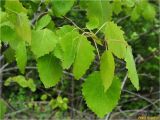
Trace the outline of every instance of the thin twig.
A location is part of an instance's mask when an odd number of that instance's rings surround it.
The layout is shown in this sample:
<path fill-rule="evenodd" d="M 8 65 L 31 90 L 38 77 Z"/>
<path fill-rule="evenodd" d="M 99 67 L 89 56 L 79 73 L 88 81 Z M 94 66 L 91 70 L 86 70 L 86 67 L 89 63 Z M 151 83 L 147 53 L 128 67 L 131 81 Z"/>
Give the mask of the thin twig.
<path fill-rule="evenodd" d="M 99 31 L 105 26 L 107 22 L 105 22 L 95 33 L 95 35 L 98 34 Z"/>
<path fill-rule="evenodd" d="M 148 102 L 154 106 L 156 108 L 158 107 L 154 105 L 152 101 L 151 101 L 147 98 L 138 94 L 132 92 L 127 90 L 121 90 L 123 91 L 136 96 Z"/>
<path fill-rule="evenodd" d="M 1 55 L 0 58 L 0 62 L 4 57 L 4 55 Z"/>
<path fill-rule="evenodd" d="M 121 91 L 123 89 L 128 77 L 128 73 L 127 72 L 124 78 L 121 86 Z"/>
<path fill-rule="evenodd" d="M 7 117 L 15 115 L 23 112 L 29 109 L 30 108 L 26 108 L 13 112 L 5 114 L 5 117 Z"/>

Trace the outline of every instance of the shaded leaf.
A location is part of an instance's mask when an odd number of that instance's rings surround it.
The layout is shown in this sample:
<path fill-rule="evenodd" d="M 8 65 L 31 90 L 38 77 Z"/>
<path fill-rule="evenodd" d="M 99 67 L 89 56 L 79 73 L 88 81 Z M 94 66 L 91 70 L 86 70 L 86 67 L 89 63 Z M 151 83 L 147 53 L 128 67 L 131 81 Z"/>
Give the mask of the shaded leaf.
<path fill-rule="evenodd" d="M 27 15 L 23 13 L 16 13 L 12 11 L 9 11 L 8 19 L 14 26 L 15 31 L 20 38 L 25 41 L 29 43 L 30 45 L 31 41 L 31 31 L 30 22 Z"/>
<path fill-rule="evenodd" d="M 142 12 L 143 17 L 147 20 L 154 20 L 155 16 L 156 16 L 156 12 L 154 6 L 151 4 L 149 3 L 144 6 L 143 14 Z"/>
<path fill-rule="evenodd" d="M 86 26 L 88 27 L 86 28 L 92 29 L 101 27 L 106 21 L 110 21 L 111 20 L 112 12 L 112 8 L 110 3 L 108 2 L 110 1 L 102 0 L 96 1 L 92 0 L 94 1 L 86 1 L 88 2 L 83 1 L 87 4 L 86 7 L 87 5 L 86 11 L 87 9 L 87 16 L 89 20 L 89 21 Z"/>
<path fill-rule="evenodd" d="M 0 119 L 3 120 L 4 118 L 5 113 L 7 109 L 6 104 L 3 99 L 0 98 Z"/>
<path fill-rule="evenodd" d="M 8 63 L 12 63 L 15 59 L 15 50 L 10 47 L 4 51 L 3 54 Z"/>

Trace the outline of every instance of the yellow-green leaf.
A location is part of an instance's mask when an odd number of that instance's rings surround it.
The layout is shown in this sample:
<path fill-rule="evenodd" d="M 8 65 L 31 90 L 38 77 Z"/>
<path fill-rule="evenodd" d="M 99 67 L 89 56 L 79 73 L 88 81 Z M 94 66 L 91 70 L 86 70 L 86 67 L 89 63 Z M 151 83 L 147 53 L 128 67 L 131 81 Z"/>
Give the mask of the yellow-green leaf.
<path fill-rule="evenodd" d="M 127 43 L 124 39 L 123 33 L 124 35 L 124 33 L 119 26 L 118 26 L 113 22 L 107 22 L 106 26 L 105 35 L 105 36 L 107 43 L 108 48 L 113 54 L 119 58 L 124 58 L 126 53 L 126 48 L 128 44 Z"/>
<path fill-rule="evenodd" d="M 128 76 L 130 79 L 132 83 L 137 90 L 139 90 L 139 80 L 138 75 L 136 69 L 136 67 L 132 53 L 132 50 L 130 46 L 129 47 L 128 45 L 126 54 L 125 59 L 126 63 L 126 67 L 128 70 Z"/>
<path fill-rule="evenodd" d="M 27 88 L 31 88 L 29 89 L 34 92 L 36 89 L 36 85 L 34 83 L 33 79 L 26 80 L 24 76 L 18 75 L 20 76 L 17 76 L 11 77 L 6 80 L 5 81 L 4 85 L 7 86 L 8 86 L 13 82 L 17 83 L 19 85 L 24 88 L 29 87 Z"/>
<path fill-rule="evenodd" d="M 26 48 L 25 41 L 23 41 L 19 40 L 19 42 L 15 51 L 15 55 L 17 63 L 18 68 L 20 69 L 21 73 L 24 73 L 25 72 L 25 68 L 27 63 L 27 53 Z"/>
<path fill-rule="evenodd" d="M 114 73 L 115 67 L 114 58 L 111 52 L 109 51 L 105 51 L 102 55 L 100 65 L 100 73 L 102 81 L 104 88 L 105 91 L 107 91 L 111 85 L 114 77 Z"/>

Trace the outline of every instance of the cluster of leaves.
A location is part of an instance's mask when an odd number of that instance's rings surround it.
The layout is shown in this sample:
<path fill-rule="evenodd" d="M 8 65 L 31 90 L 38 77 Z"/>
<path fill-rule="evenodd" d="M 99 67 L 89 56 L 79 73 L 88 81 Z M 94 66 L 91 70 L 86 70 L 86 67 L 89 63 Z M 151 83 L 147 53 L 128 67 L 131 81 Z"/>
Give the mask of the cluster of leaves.
<path fill-rule="evenodd" d="M 9 58 L 11 54 L 14 56 L 21 74 L 25 74 L 25 68 L 28 60 L 35 60 L 39 74 L 40 79 L 46 88 L 55 86 L 60 80 L 63 74 L 63 70 L 67 70 L 71 71 L 77 80 L 83 77 L 97 56 L 98 56 L 100 64 L 98 71 L 92 71 L 87 77 L 82 86 L 82 93 L 86 102 L 88 107 L 100 117 L 102 117 L 106 114 L 112 111 L 118 102 L 121 92 L 121 83 L 119 79 L 115 74 L 115 58 L 123 59 L 126 63 L 126 67 L 128 70 L 128 76 L 136 89 L 139 90 L 139 82 L 135 64 L 131 48 L 125 40 L 123 31 L 113 20 L 111 15 L 120 13 L 125 10 L 125 14 L 130 15 L 133 21 L 137 20 L 142 15 L 147 20 L 153 20 L 155 16 L 155 11 L 154 6 L 145 0 L 138 1 L 130 0 L 118 1 L 120 0 L 110 1 L 80 1 L 70 0 L 66 2 L 54 0 L 48 0 L 43 3 L 42 8 L 44 5 L 47 9 L 41 16 L 36 19 L 35 23 L 32 23 L 32 17 L 34 12 L 34 7 L 41 2 L 34 0 L 23 2 L 16 0 L 14 1 L 5 1 L 4 6 L 4 10 L 1 10 L 1 19 L 0 23 L 1 37 L 1 42 L 9 44 L 9 48 L 3 53 L 10 62 L 14 61 Z M 79 4 L 79 9 L 85 10 L 88 21 L 86 24 L 85 29 L 81 28 L 76 25 L 72 26 L 68 24 L 58 27 L 54 24 L 53 17 L 59 18 L 63 18 L 72 8 L 75 4 Z M 16 82 L 23 87 L 28 87 L 33 91 L 37 90 L 31 78 L 27 80 L 22 76 L 15 76 L 6 80 L 5 84 L 8 85 L 12 82 Z M 101 54 L 97 46 L 105 47 Z M 104 37 L 100 38 L 97 34 L 101 32 Z M 61 105 L 66 109 L 66 103 Z M 149 12 L 143 10 L 144 6 Z M 29 52 L 32 54 L 28 57 Z M 27 8 L 31 7 L 31 9 Z"/>

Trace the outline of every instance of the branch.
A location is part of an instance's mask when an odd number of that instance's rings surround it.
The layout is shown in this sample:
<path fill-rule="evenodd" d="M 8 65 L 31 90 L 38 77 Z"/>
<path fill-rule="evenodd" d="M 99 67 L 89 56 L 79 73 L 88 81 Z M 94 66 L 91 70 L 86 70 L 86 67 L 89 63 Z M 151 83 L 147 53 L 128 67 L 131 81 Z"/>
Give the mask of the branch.
<path fill-rule="evenodd" d="M 158 107 L 154 105 L 152 101 L 145 97 L 140 95 L 141 94 L 137 94 L 127 90 L 121 90 L 123 91 L 133 95 L 138 97 L 148 102 L 154 106 L 156 108 Z"/>

